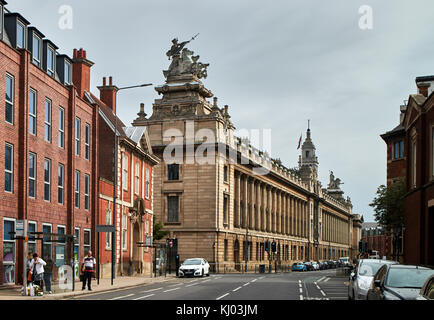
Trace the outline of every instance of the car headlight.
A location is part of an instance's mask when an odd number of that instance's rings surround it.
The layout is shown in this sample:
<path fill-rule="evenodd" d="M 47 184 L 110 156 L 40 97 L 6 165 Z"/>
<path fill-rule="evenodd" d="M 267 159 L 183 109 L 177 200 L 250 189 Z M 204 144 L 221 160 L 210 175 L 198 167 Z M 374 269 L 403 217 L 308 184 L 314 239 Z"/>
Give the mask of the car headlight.
<path fill-rule="evenodd" d="M 358 281 L 358 285 L 361 289 L 365 290 L 369 290 L 370 288 L 370 281 L 366 281 L 366 280 L 359 279 Z"/>

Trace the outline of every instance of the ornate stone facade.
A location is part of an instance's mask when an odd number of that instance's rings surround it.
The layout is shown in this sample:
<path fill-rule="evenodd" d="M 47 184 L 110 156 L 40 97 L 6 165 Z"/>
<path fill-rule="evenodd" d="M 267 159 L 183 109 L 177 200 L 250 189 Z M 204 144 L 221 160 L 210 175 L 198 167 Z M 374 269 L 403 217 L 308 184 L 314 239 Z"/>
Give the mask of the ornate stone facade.
<path fill-rule="evenodd" d="M 220 108 L 216 97 L 211 104 L 207 99 L 213 96 L 196 75 L 187 72 L 171 76 L 166 71 L 167 80 L 165 84 L 154 88 L 162 98 L 154 101 L 152 117 L 145 119 L 141 116 L 133 122 L 134 126 L 147 126 L 153 151 L 163 160 L 154 168 L 154 214 L 170 232 L 170 238 L 178 238 L 178 250 L 181 260 L 193 257 L 203 257 L 212 263 L 216 263 L 218 271 L 232 271 L 244 269 L 247 257 L 248 269 L 255 269 L 259 264 L 274 263 L 289 265 L 296 261 L 328 259 L 336 259 L 340 256 L 353 256 L 353 237 L 354 217 L 351 202 L 330 196 L 317 179 L 317 160 L 308 130 L 308 139 L 303 146 L 303 152 L 310 151 L 307 157 L 301 157 L 299 170 L 290 170 L 284 167 L 280 160 L 273 160 L 267 154 L 251 146 L 248 140 L 233 136 L 235 128 L 231 121 L 227 106 Z M 270 254 L 265 251 L 265 241 L 276 242 L 277 252 Z M 202 164 L 197 158 L 197 154 L 206 154 L 211 161 Z M 169 164 L 179 163 L 178 172 L 175 179 Z M 168 156 L 177 152 L 182 155 L 168 160 Z M 257 175 L 258 169 L 265 169 L 265 174 Z M 209 136 L 215 136 L 215 141 L 210 141 Z"/>

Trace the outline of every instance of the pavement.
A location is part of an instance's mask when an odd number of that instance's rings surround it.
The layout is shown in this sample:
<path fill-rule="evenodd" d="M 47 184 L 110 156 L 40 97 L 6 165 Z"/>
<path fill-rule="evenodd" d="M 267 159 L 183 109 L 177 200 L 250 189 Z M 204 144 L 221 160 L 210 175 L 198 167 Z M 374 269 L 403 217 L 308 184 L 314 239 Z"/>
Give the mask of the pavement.
<path fill-rule="evenodd" d="M 69 299 L 75 297 L 82 297 L 88 295 L 97 293 L 114 292 L 127 288 L 141 287 L 158 283 L 163 283 L 173 281 L 177 277 L 173 274 L 171 275 L 155 277 L 143 276 L 130 277 L 124 276 L 115 278 L 111 286 L 111 278 L 104 279 L 100 279 L 100 282 L 98 286 L 96 279 L 92 281 L 92 292 L 86 289 L 81 291 L 82 283 L 77 281 L 75 284 L 75 291 L 57 292 L 50 294 L 44 293 L 44 296 L 21 296 L 21 287 L 18 289 L 8 289 L 0 290 L 0 300 L 52 300 Z"/>

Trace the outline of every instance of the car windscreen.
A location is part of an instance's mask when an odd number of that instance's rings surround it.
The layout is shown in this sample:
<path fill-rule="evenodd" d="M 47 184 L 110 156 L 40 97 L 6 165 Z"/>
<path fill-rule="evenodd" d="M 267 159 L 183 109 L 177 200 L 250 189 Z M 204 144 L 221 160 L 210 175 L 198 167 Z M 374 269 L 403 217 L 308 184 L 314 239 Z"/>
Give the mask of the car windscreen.
<path fill-rule="evenodd" d="M 363 262 L 360 267 L 358 273 L 361 276 L 374 276 L 381 266 L 385 265 L 384 264 L 376 262 Z"/>
<path fill-rule="evenodd" d="M 201 260 L 195 259 L 191 259 L 193 260 L 188 260 L 184 261 L 183 265 L 199 265 L 203 262 Z"/>
<path fill-rule="evenodd" d="M 428 277 L 434 274 L 434 270 L 429 269 L 403 268 L 391 268 L 388 274 L 385 285 L 390 287 L 409 288 L 421 288 L 424 284 Z"/>

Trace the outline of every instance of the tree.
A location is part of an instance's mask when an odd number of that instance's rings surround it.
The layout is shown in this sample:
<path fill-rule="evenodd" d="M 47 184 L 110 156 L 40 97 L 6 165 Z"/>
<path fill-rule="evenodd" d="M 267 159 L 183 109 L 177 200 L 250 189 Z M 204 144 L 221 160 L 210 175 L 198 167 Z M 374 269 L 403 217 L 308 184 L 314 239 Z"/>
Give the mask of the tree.
<path fill-rule="evenodd" d="M 154 241 L 163 239 L 169 232 L 170 231 L 164 230 L 163 231 L 163 226 L 161 222 L 161 221 L 156 222 L 155 218 L 153 221 L 153 237 Z"/>
<path fill-rule="evenodd" d="M 404 225 L 405 205 L 405 198 L 406 188 L 404 179 L 401 178 L 387 187 L 384 185 L 379 186 L 376 193 L 376 196 L 370 206 L 374 208 L 374 213 L 375 219 L 380 225 L 386 229 L 401 230 Z"/>

